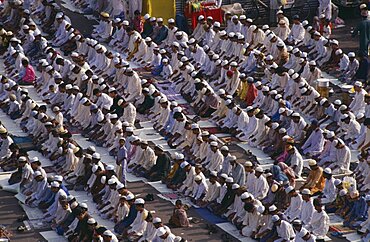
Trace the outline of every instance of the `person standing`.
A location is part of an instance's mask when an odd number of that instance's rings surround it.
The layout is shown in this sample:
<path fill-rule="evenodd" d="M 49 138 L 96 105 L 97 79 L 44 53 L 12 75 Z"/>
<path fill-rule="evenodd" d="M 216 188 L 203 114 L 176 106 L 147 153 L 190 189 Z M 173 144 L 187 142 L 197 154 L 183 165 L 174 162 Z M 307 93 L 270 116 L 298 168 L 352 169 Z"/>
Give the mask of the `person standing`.
<path fill-rule="evenodd" d="M 362 20 L 357 26 L 354 30 L 352 34 L 352 37 L 356 37 L 354 36 L 359 35 L 359 54 L 363 54 L 364 56 L 368 56 L 368 45 L 370 41 L 370 21 L 368 18 L 368 11 L 361 11 Z"/>

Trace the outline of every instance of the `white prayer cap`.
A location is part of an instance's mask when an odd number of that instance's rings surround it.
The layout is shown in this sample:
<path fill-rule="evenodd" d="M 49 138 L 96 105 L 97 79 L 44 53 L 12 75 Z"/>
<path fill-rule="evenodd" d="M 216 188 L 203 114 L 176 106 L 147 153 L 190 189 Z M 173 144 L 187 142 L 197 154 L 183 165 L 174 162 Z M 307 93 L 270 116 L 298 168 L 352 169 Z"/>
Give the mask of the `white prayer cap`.
<path fill-rule="evenodd" d="M 256 30 L 257 28 L 257 26 L 255 25 L 251 25 L 249 28 L 252 32 Z"/>
<path fill-rule="evenodd" d="M 354 84 L 354 86 L 361 87 L 363 87 L 363 85 L 360 81 L 356 81 Z"/>
<path fill-rule="evenodd" d="M 167 51 L 164 49 L 160 49 L 159 53 L 161 54 L 165 54 Z"/>
<path fill-rule="evenodd" d="M 279 134 L 282 134 L 286 133 L 286 129 L 284 128 L 280 128 L 279 130 Z"/>
<path fill-rule="evenodd" d="M 308 21 L 306 20 L 305 19 L 302 23 L 303 28 L 304 27 L 308 25 Z"/>
<path fill-rule="evenodd" d="M 223 31 L 218 32 L 220 33 L 220 36 L 224 36 L 227 35 L 227 32 L 223 30 Z"/>
<path fill-rule="evenodd" d="M 60 187 L 60 184 L 58 182 L 54 181 L 52 182 L 51 183 L 51 187 L 58 188 Z"/>
<path fill-rule="evenodd" d="M 105 230 L 107 231 L 104 231 L 103 235 L 105 236 L 112 237 L 113 235 L 113 233 L 109 230 Z"/>
<path fill-rule="evenodd" d="M 58 182 L 62 182 L 63 181 L 63 177 L 59 175 L 55 175 L 53 180 Z"/>
<path fill-rule="evenodd" d="M 112 177 L 112 179 L 111 177 L 108 181 L 108 185 L 112 185 L 116 183 L 118 181 L 116 179 Z"/>
<path fill-rule="evenodd" d="M 175 36 L 182 36 L 183 34 L 183 32 L 181 31 L 177 31 L 175 34 Z"/>
<path fill-rule="evenodd" d="M 210 145 L 216 147 L 218 146 L 218 143 L 216 141 L 212 141 L 211 143 L 210 141 Z"/>
<path fill-rule="evenodd" d="M 340 49 L 339 49 L 338 50 L 337 49 L 335 53 L 336 55 L 340 55 L 344 52 Z"/>
<path fill-rule="evenodd" d="M 193 38 L 191 38 L 188 42 L 189 45 L 195 44 L 196 40 Z"/>
<path fill-rule="evenodd" d="M 277 94 L 275 97 L 275 100 L 278 100 L 283 97 L 282 96 L 281 94 Z"/>
<path fill-rule="evenodd" d="M 221 176 L 219 177 L 226 179 L 228 178 L 228 175 L 224 173 L 223 173 L 219 175 Z"/>
<path fill-rule="evenodd" d="M 184 159 L 184 155 L 183 154 L 179 154 L 179 152 L 176 156 L 176 160 L 183 160 Z"/>
<path fill-rule="evenodd" d="M 211 171 L 210 174 L 210 176 L 217 177 L 217 171 Z"/>
<path fill-rule="evenodd" d="M 235 67 L 239 66 L 238 65 L 238 63 L 234 61 L 230 63 L 230 66 Z"/>
<path fill-rule="evenodd" d="M 250 196 L 251 194 L 247 192 L 245 192 L 239 197 L 243 200 L 249 198 L 250 198 Z"/>
<path fill-rule="evenodd" d="M 100 154 L 95 152 L 94 154 L 93 152 L 92 158 L 95 159 L 101 159 L 101 155 Z"/>
<path fill-rule="evenodd" d="M 232 185 L 232 188 L 233 190 L 241 188 L 240 187 L 240 185 L 235 183 L 235 184 Z"/>
<path fill-rule="evenodd" d="M 297 237 L 298 235 L 301 239 L 302 238 L 308 234 L 310 232 L 308 230 L 303 227 L 302 227 L 300 231 L 299 232 L 298 234 L 297 232 Z"/>
<path fill-rule="evenodd" d="M 249 23 L 252 23 L 254 21 L 250 18 L 248 18 L 245 20 Z"/>
<path fill-rule="evenodd" d="M 229 183 L 233 183 L 234 181 L 232 177 L 228 177 L 227 179 L 226 177 L 226 182 Z"/>
<path fill-rule="evenodd" d="M 262 85 L 263 84 L 259 81 L 258 80 L 255 84 L 256 87 L 258 87 Z"/>
<path fill-rule="evenodd" d="M 124 188 L 125 188 L 124 184 L 123 184 L 120 182 L 119 182 L 116 187 L 117 190 Z"/>
<path fill-rule="evenodd" d="M 332 170 L 329 168 L 325 168 L 324 171 L 324 173 L 332 175 L 330 174 L 332 174 Z"/>
<path fill-rule="evenodd" d="M 314 66 L 316 66 L 316 61 L 313 60 L 309 62 L 309 65 Z"/>
<path fill-rule="evenodd" d="M 221 65 L 224 66 L 228 65 L 230 63 L 226 60 L 223 60 Z"/>
<path fill-rule="evenodd" d="M 322 98 L 324 99 L 320 100 L 320 105 L 322 105 L 329 100 L 325 99 L 327 98 Z"/>
<path fill-rule="evenodd" d="M 145 204 L 145 200 L 141 198 L 139 198 L 135 200 L 134 204 L 139 205 L 144 205 Z"/>
<path fill-rule="evenodd" d="M 124 197 L 126 201 L 129 201 L 134 199 L 136 197 L 131 193 L 128 194 L 128 195 Z"/>
<path fill-rule="evenodd" d="M 275 122 L 273 124 L 272 122 L 272 127 L 275 131 L 279 126 L 279 124 Z"/>
<path fill-rule="evenodd" d="M 60 109 L 58 106 L 54 106 L 56 107 L 53 107 L 53 112 L 57 112 L 61 110 Z"/>
<path fill-rule="evenodd" d="M 122 19 L 120 18 L 115 18 L 114 21 L 114 23 L 118 23 L 122 21 Z"/>
<path fill-rule="evenodd" d="M 232 102 L 233 101 L 229 99 L 225 101 L 225 105 L 230 105 Z"/>
<path fill-rule="evenodd" d="M 367 5 L 365 4 L 361 4 L 359 7 L 361 10 L 366 9 L 367 9 Z"/>
<path fill-rule="evenodd" d="M 81 206 L 79 207 L 86 209 L 88 209 L 88 207 L 86 203 L 82 203 L 78 205 Z"/>
<path fill-rule="evenodd" d="M 64 14 L 62 12 L 58 12 L 56 15 L 56 19 L 58 19 L 62 18 Z"/>
<path fill-rule="evenodd" d="M 341 111 L 343 111 L 347 109 L 347 106 L 343 104 L 339 107 L 340 112 Z"/>
<path fill-rule="evenodd" d="M 245 36 L 241 34 L 241 35 L 238 36 L 238 40 L 241 40 L 245 38 Z"/>
<path fill-rule="evenodd" d="M 303 195 L 311 195 L 311 191 L 308 189 L 306 188 L 302 190 L 301 193 Z"/>
<path fill-rule="evenodd" d="M 246 16 L 244 15 L 240 15 L 239 18 L 241 20 L 245 20 L 246 18 Z"/>
<path fill-rule="evenodd" d="M 278 68 L 278 65 L 274 62 L 270 67 L 274 69 Z"/>
<path fill-rule="evenodd" d="M 35 171 L 34 173 L 34 177 L 40 176 L 43 174 L 39 171 Z"/>
<path fill-rule="evenodd" d="M 219 149 L 222 151 L 229 151 L 229 148 L 227 146 L 223 146 Z"/>
<path fill-rule="evenodd" d="M 277 95 L 277 91 L 276 90 L 272 90 L 268 93 L 271 95 Z"/>
<path fill-rule="evenodd" d="M 273 215 L 271 219 L 273 223 L 274 221 L 274 223 L 280 220 L 280 217 L 277 215 Z"/>
<path fill-rule="evenodd" d="M 273 56 L 272 55 L 268 55 L 266 58 L 266 60 L 270 61 L 273 60 Z"/>
<path fill-rule="evenodd" d="M 195 123 L 193 124 L 191 124 L 191 129 L 198 129 L 199 128 L 199 124 Z"/>
<path fill-rule="evenodd" d="M 335 135 L 336 134 L 332 131 L 330 131 L 329 133 L 328 131 L 327 138 L 329 139 L 334 137 Z"/>
<path fill-rule="evenodd" d="M 257 172 L 263 173 L 264 171 L 262 167 L 258 166 L 255 168 L 256 173 Z"/>
<path fill-rule="evenodd" d="M 317 164 L 316 160 L 312 159 L 309 159 L 308 162 L 309 166 L 316 166 Z"/>
<path fill-rule="evenodd" d="M 165 235 L 167 232 L 167 230 L 163 227 L 159 227 L 156 232 L 159 237 Z"/>
<path fill-rule="evenodd" d="M 252 167 L 253 165 L 251 161 L 246 161 L 244 164 L 245 167 Z"/>
<path fill-rule="evenodd" d="M 278 14 L 283 14 L 283 11 L 282 10 L 278 10 L 277 13 Z"/>
<path fill-rule="evenodd" d="M 363 113 L 359 113 L 356 115 L 356 119 L 361 119 L 365 117 L 365 114 Z"/>
<path fill-rule="evenodd" d="M 194 180 L 197 181 L 201 181 L 202 179 L 203 178 L 199 175 L 198 175 L 194 177 Z"/>
<path fill-rule="evenodd" d="M 87 224 L 88 224 L 92 225 L 96 223 L 96 220 L 94 218 L 90 218 L 87 220 Z"/>
<path fill-rule="evenodd" d="M 277 207 L 274 205 L 272 205 L 269 207 L 269 211 L 272 212 L 277 210 Z M 276 185 L 275 183 L 274 185 Z"/>
<path fill-rule="evenodd" d="M 146 20 L 150 18 L 150 15 L 148 13 L 144 15 L 144 20 Z"/>
<path fill-rule="evenodd" d="M 278 113 L 281 114 L 285 112 L 287 110 L 284 108 L 279 108 Z"/>
<path fill-rule="evenodd" d="M 218 21 L 214 22 L 213 26 L 218 28 L 222 27 L 221 26 L 220 22 L 216 22 Z"/>
<path fill-rule="evenodd" d="M 298 64 L 302 64 L 305 60 L 304 58 L 300 58 L 298 62 L 300 63 Z"/>
<path fill-rule="evenodd" d="M 334 39 L 332 41 L 331 39 L 331 44 L 339 45 L 339 44 L 338 40 Z"/>
<path fill-rule="evenodd" d="M 307 92 L 308 90 L 308 89 L 304 87 L 304 89 L 303 87 L 300 91 L 302 95 L 303 94 Z"/>
<path fill-rule="evenodd" d="M 157 22 L 163 22 L 163 18 L 157 18 Z"/>
<path fill-rule="evenodd" d="M 285 190 L 285 191 L 287 194 L 294 190 L 294 187 L 290 186 L 288 186 Z"/>
<path fill-rule="evenodd" d="M 334 104 L 337 105 L 341 105 L 342 104 L 341 100 L 338 99 L 334 101 Z"/>
<path fill-rule="evenodd" d="M 342 197 L 346 195 L 347 194 L 347 190 L 346 189 L 342 189 L 339 193 L 339 196 L 343 196 Z"/>
<path fill-rule="evenodd" d="M 341 118 L 342 121 L 350 117 L 349 116 L 348 114 L 344 114 Z"/>

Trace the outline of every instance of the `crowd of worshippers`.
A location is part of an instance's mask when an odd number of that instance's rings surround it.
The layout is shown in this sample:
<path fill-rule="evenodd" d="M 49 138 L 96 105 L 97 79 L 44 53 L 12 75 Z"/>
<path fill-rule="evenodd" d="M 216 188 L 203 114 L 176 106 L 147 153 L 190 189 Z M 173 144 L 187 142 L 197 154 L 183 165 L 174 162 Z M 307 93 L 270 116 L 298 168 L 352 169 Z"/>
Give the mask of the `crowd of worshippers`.
<path fill-rule="evenodd" d="M 0 85 L 0 107 L 26 131 L 44 156 L 52 161 L 58 175 L 49 180 L 38 158 L 27 157 L 12 140 L 4 126 L 0 128 L 1 145 L 0 150 L 1 168 L 7 171 L 17 169 L 10 182 L 20 182 L 20 191 L 27 196 L 26 203 L 32 207 L 38 207 L 45 212 L 45 221 L 49 221 L 58 233 L 74 241 L 89 240 L 89 236 L 101 236 L 106 241 L 116 241 L 114 233 L 130 240 L 150 241 L 154 240 L 173 241 L 181 240 L 144 208 L 144 200 L 133 195 L 126 187 L 126 172 L 145 177 L 151 181 L 159 181 L 190 198 L 193 203 L 227 219 L 237 227 L 242 235 L 265 241 L 306 241 L 323 240 L 329 229 L 329 213 L 336 213 L 344 218 L 344 226 L 357 230 L 365 238 L 370 238 L 369 197 L 370 185 L 370 95 L 366 92 L 367 59 L 360 55 L 358 61 L 354 53 L 344 54 L 337 40 L 327 38 L 296 15 L 292 25 L 283 36 L 281 29 L 270 30 L 267 26 L 258 27 L 245 16 L 226 16 L 226 26 L 200 15 L 198 24 L 191 36 L 178 30 L 172 18 L 165 27 L 162 19 L 145 15 L 141 34 L 128 20 L 113 19 L 105 12 L 100 14 L 101 19 L 90 38 L 85 38 L 78 30 L 73 28 L 69 18 L 52 2 L 32 2 L 34 11 L 24 10 L 20 1 L 7 2 L 0 15 L 4 25 L 0 32 L 1 48 L 5 66 Z M 191 119 L 178 103 L 171 101 L 157 88 L 160 83 L 139 77 L 140 72 L 131 68 L 134 64 L 171 83 L 167 86 L 183 96 L 199 116 L 213 122 L 223 131 L 265 152 L 275 161 L 271 168 L 265 170 L 259 163 L 239 159 L 213 134 L 201 129 L 198 123 Z M 354 98 L 347 105 L 339 100 L 332 102 L 315 89 L 322 70 L 337 76 L 342 81 L 354 84 Z M 179 151 L 171 158 L 160 144 L 154 146 L 134 135 L 137 113 L 151 119 L 156 130 L 167 139 L 168 145 Z M 99 226 L 90 215 L 86 204 L 76 201 L 63 184 L 67 184 L 77 191 L 88 191 L 95 202 L 101 218 L 113 220 L 116 224 L 113 232 Z M 94 148 L 82 149 L 71 135 L 71 128 L 80 130 L 82 135 L 99 146 L 107 147 L 116 160 L 116 165 L 106 165 Z M 190 227 L 183 204 L 178 200 L 169 224 L 175 227 Z M 20 85 L 33 84 L 38 94 L 48 106 L 37 104 Z M 278 11 L 279 24 L 289 26 L 289 20 Z M 335 174 L 353 174 L 342 180 L 334 178 Z M 304 184 L 296 187 L 296 178 L 306 177 Z M 351 157 L 351 149 L 360 151 L 359 157 Z M 41 33 L 53 33 L 48 41 Z M 358 161 L 357 168 L 350 165 L 353 159 Z M 33 66 L 41 73 L 37 78 Z"/>

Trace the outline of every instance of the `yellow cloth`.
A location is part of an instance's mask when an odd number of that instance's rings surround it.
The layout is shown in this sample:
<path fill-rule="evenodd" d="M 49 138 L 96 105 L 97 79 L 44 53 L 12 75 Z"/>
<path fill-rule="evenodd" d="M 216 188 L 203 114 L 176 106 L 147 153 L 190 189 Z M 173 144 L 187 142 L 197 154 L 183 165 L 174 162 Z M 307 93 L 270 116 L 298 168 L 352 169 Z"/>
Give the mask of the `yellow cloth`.
<path fill-rule="evenodd" d="M 241 100 L 245 100 L 248 90 L 248 86 L 249 87 L 247 82 L 241 82 L 240 87 L 239 86 L 240 90 L 238 91 L 238 95 L 240 99 Z"/>
<path fill-rule="evenodd" d="M 147 13 L 151 16 L 155 16 L 158 18 L 163 18 L 165 24 L 166 23 L 168 19 L 173 18 L 175 19 L 176 11 L 176 7 L 175 0 L 143 0 L 143 8 L 142 13 L 146 14 Z"/>

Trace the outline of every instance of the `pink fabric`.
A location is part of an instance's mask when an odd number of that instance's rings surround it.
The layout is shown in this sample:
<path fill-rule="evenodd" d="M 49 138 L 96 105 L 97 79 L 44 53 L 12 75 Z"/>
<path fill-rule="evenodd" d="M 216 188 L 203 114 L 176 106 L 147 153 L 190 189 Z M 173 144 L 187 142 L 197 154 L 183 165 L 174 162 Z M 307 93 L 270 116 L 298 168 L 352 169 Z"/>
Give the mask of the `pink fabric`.
<path fill-rule="evenodd" d="M 23 82 L 32 83 L 35 81 L 35 73 L 33 67 L 30 65 L 29 64 L 26 68 L 25 75 L 22 79 Z"/>

